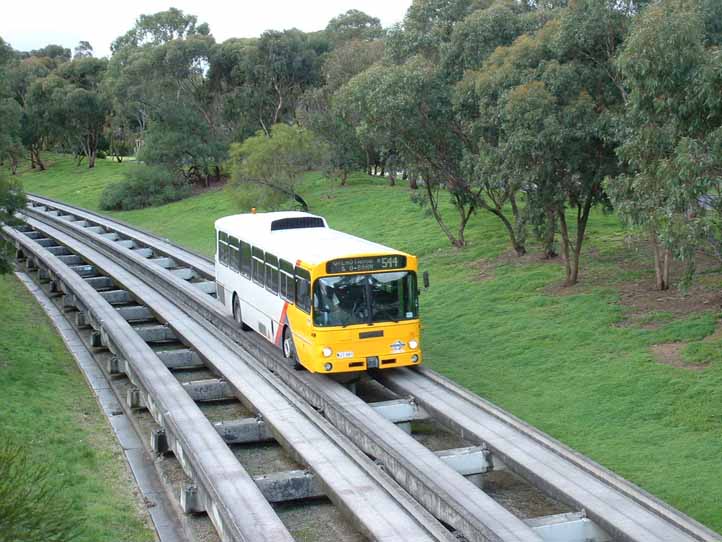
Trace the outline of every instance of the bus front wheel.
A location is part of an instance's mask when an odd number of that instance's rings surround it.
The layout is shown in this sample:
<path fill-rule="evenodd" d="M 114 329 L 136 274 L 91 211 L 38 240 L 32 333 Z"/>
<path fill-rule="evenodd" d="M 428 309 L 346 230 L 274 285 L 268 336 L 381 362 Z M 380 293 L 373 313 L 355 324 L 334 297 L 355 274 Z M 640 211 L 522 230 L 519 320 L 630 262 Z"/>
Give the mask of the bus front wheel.
<path fill-rule="evenodd" d="M 243 324 L 241 309 L 239 300 L 237 295 L 234 294 L 233 303 L 233 315 L 234 319 L 240 326 L 242 330 L 247 331 L 252 329 L 244 323 Z"/>
<path fill-rule="evenodd" d="M 292 334 L 288 326 L 285 326 L 283 333 L 283 342 L 282 344 L 284 357 L 291 360 L 293 363 L 293 368 L 296 370 L 301 370 L 302 366 L 299 362 L 293 339 Z"/>

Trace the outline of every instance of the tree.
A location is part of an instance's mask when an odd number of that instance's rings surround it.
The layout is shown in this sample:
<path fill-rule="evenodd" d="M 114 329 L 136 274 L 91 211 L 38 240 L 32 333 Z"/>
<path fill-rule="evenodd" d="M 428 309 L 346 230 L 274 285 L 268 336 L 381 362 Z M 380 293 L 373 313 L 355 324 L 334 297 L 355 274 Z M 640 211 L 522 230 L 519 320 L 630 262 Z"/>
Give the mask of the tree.
<path fill-rule="evenodd" d="M 618 152 L 630 171 L 608 181 L 608 188 L 618 212 L 627 223 L 641 231 L 650 241 L 653 251 L 657 289 L 664 290 L 670 288 L 670 263 L 673 256 L 686 262 L 687 268 L 683 283 L 688 283 L 694 271 L 696 250 L 711 236 L 719 239 L 720 210 L 718 197 L 722 179 L 722 102 L 718 93 L 721 80 L 718 41 L 719 8 L 708 2 L 693 0 L 666 0 L 651 5 L 637 19 L 617 63 L 629 93 L 623 122 L 625 139 Z"/>
<path fill-rule="evenodd" d="M 290 199 L 304 211 L 308 210 L 308 204 L 297 191 L 297 185 L 303 173 L 319 166 L 324 160 L 324 149 L 309 130 L 284 124 L 277 124 L 272 127 L 270 138 L 262 131 L 240 143 L 236 143 L 231 146 L 231 160 L 233 164 L 233 178 L 231 187 L 241 199 L 248 200 L 248 190 L 257 198 L 257 207 L 274 207 Z"/>
<path fill-rule="evenodd" d="M 64 126 L 68 139 L 77 143 L 87 160 L 89 169 L 95 167 L 98 145 L 105 126 L 107 118 L 110 113 L 110 101 L 103 93 L 96 91 L 91 91 L 81 88 L 71 87 L 67 89 L 62 105 L 66 119 Z"/>
<path fill-rule="evenodd" d="M 561 234 L 566 273 L 565 285 L 575 284 L 579 277 L 581 255 L 591 210 L 596 205 L 608 205 L 602 185 L 604 177 L 618 172 L 615 154 L 616 138 L 611 121 L 623 105 L 624 98 L 613 61 L 617 48 L 624 38 L 629 16 L 616 1 L 577 0 L 569 6 L 544 15 L 542 29 L 521 35 L 510 46 L 499 48 L 488 58 L 481 71 L 466 76 L 476 80 L 475 95 L 479 101 L 479 115 L 476 121 L 476 132 L 481 135 L 480 174 L 496 176 L 502 184 L 524 192 L 526 201 L 526 215 L 545 235 L 545 254 L 551 257 L 557 223 Z M 574 227 L 567 223 L 569 210 L 574 212 Z"/>
<path fill-rule="evenodd" d="M 162 45 L 175 40 L 182 40 L 194 36 L 208 36 L 210 32 L 207 23 L 197 24 L 197 17 L 189 14 L 184 14 L 182 10 L 171 8 L 169 10 L 149 15 L 141 15 L 136 21 L 134 27 L 125 34 L 114 41 L 111 46 L 111 50 L 114 54 L 119 52 L 123 49 L 135 49 L 148 45 L 154 46 Z"/>
<path fill-rule="evenodd" d="M 93 48 L 91 44 L 87 41 L 80 41 L 78 45 L 74 48 L 74 54 L 73 58 L 76 59 L 86 57 L 93 57 Z"/>
<path fill-rule="evenodd" d="M 8 180 L 0 170 L 0 228 L 5 225 L 13 226 L 19 222 L 15 214 L 26 206 L 26 202 L 25 196 L 20 183 L 16 179 Z M 12 264 L 14 257 L 11 244 L 0 238 L 0 274 L 4 274 L 12 271 Z M 4 480 L 0 476 L 0 486 Z"/>
<path fill-rule="evenodd" d="M 382 37 L 384 32 L 379 19 L 368 15 L 360 10 L 352 9 L 333 18 L 328 24 L 325 31 L 333 42 L 338 44 L 344 42 L 352 40 L 360 41 L 365 40 L 375 40 Z"/>

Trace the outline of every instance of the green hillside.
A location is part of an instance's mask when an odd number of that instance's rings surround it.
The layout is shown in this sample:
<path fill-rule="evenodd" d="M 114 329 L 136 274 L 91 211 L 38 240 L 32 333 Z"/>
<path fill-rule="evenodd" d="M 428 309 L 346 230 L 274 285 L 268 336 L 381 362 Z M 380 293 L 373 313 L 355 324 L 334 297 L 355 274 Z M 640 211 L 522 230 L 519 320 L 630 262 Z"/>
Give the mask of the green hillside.
<path fill-rule="evenodd" d="M 484 213 L 473 217 L 468 229 L 469 246 L 462 250 L 452 249 L 433 220 L 411 202 L 406 187 L 389 187 L 385 181 L 357 174 L 344 188 L 317 175 L 307 175 L 301 191 L 315 213 L 325 216 L 333 227 L 420 255 L 422 267 L 431 273 L 431 288 L 422 294 L 423 344 L 428 365 L 535 425 L 715 529 L 722 532 L 722 482 L 719 465 L 722 449 L 722 388 L 721 335 L 715 334 L 720 314 L 722 275 L 717 264 L 707 263 L 687 297 L 675 291 L 663 294 L 652 291 L 651 262 L 643 246 L 629 245 L 615 217 L 596 213 L 591 217 L 580 285 L 562 289 L 563 269 L 559 262 L 543 262 L 536 254 L 520 259 L 510 256 L 500 221 Z M 224 190 L 216 190 L 159 208 L 112 214 L 117 217 L 209 255 L 213 252 L 213 220 L 238 211 Z M 101 187 L 134 164 L 99 163 L 95 171 L 75 166 L 72 161 L 57 156 L 48 171 L 22 174 L 26 189 L 96 210 Z"/>

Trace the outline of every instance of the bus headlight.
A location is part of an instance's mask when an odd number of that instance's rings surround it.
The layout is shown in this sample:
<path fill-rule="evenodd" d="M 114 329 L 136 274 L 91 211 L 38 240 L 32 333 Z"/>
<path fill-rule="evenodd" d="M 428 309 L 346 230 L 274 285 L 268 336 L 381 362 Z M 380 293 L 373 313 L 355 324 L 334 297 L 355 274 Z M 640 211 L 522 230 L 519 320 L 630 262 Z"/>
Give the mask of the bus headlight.
<path fill-rule="evenodd" d="M 324 370 L 326 371 L 330 371 L 334 368 L 333 367 L 332 363 L 326 363 L 324 366 Z"/>
<path fill-rule="evenodd" d="M 419 356 L 416 354 L 415 354 L 411 356 L 411 362 L 413 363 L 417 363 L 419 360 Z"/>
<path fill-rule="evenodd" d="M 408 343 L 408 345 L 410 349 L 414 349 L 418 348 L 418 341 L 414 339 L 411 339 Z"/>
<path fill-rule="evenodd" d="M 331 356 L 333 352 L 332 348 L 328 347 L 324 347 L 322 350 L 322 355 L 327 358 Z"/>

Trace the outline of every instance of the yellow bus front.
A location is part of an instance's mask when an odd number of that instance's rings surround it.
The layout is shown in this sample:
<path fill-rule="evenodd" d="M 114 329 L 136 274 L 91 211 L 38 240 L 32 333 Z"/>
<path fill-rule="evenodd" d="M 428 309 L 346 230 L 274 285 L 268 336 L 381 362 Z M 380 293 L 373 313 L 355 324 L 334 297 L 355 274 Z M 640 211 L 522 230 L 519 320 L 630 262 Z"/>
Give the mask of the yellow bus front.
<path fill-rule="evenodd" d="M 311 313 L 300 326 L 307 329 L 306 336 L 295 341 L 300 362 L 310 371 L 328 373 L 360 371 L 374 368 L 383 369 L 421 364 L 420 333 L 416 256 L 398 255 L 368 255 L 327 262 L 310 268 L 312 288 Z M 299 335 L 299 326 L 294 326 L 294 337 Z"/>

